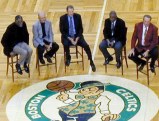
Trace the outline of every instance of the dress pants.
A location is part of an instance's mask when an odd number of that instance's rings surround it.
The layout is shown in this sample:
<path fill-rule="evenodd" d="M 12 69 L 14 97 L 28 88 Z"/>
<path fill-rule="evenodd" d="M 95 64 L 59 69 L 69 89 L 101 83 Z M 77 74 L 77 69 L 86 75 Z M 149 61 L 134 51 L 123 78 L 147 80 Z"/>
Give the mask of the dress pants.
<path fill-rule="evenodd" d="M 99 46 L 100 51 L 101 51 L 105 58 L 106 59 L 110 57 L 111 56 L 107 49 L 108 48 L 110 48 L 107 41 L 106 40 L 102 40 L 102 41 Z M 119 62 L 120 62 L 121 53 L 122 51 L 122 47 L 123 47 L 121 42 L 120 41 L 116 41 L 118 42 L 115 42 L 115 44 L 113 48 L 114 48 L 116 57 L 116 61 Z"/>
<path fill-rule="evenodd" d="M 59 45 L 58 44 L 54 42 L 53 44 L 52 42 L 52 46 L 51 50 L 46 52 L 45 54 L 46 58 L 47 56 L 51 58 L 52 56 L 53 58 L 53 56 L 57 51 L 59 49 Z M 43 59 L 43 55 L 46 49 L 45 46 L 38 45 L 40 46 L 37 47 L 38 51 L 38 56 L 40 60 Z"/>
<path fill-rule="evenodd" d="M 77 43 L 77 45 L 83 48 L 84 48 L 85 51 L 87 55 L 89 60 L 92 60 L 92 54 L 89 46 L 85 40 L 83 36 L 81 36 Z M 66 52 L 66 59 L 70 59 L 71 55 L 70 57 L 70 46 L 73 44 L 70 42 L 71 41 L 65 38 L 62 38 L 62 43 L 64 47 L 64 51 Z"/>
<path fill-rule="evenodd" d="M 33 52 L 31 48 L 30 49 L 29 45 L 24 42 L 22 42 L 18 43 L 18 44 L 14 46 L 13 51 L 13 52 L 11 53 L 20 55 L 20 57 L 18 61 L 18 64 L 23 65 L 25 64 L 23 63 L 29 64 L 31 60 L 32 52 Z"/>
<path fill-rule="evenodd" d="M 151 59 L 150 67 L 153 67 L 155 64 L 155 62 L 158 58 L 158 50 L 157 46 L 155 47 L 151 50 L 150 49 L 148 58 L 152 58 Z M 145 51 L 138 52 L 136 48 L 135 51 L 135 55 L 133 56 L 134 55 L 130 56 L 129 55 L 129 59 L 130 59 L 136 63 L 138 65 L 143 64 L 141 63 L 146 63 L 146 61 L 138 57 L 139 55 L 143 56 L 142 55 Z"/>

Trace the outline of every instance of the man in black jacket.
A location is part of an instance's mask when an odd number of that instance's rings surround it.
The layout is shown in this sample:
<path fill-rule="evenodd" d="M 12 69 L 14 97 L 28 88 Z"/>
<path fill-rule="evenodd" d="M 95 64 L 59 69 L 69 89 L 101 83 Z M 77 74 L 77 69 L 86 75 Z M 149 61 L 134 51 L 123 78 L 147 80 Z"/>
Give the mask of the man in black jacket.
<path fill-rule="evenodd" d="M 87 55 L 89 60 L 90 60 L 90 64 L 92 68 L 92 71 L 95 72 L 96 70 L 96 68 L 92 59 L 92 56 L 91 51 L 89 46 L 85 40 L 83 36 L 83 31 L 82 20 L 80 15 L 76 13 L 74 13 L 74 7 L 72 5 L 68 5 L 70 6 L 67 6 L 66 11 L 67 9 L 67 14 L 64 15 L 60 17 L 60 31 L 62 35 L 61 37 L 63 46 L 64 46 L 64 49 L 66 53 L 66 63 L 65 61 L 66 66 L 69 66 L 71 59 L 69 47 L 72 45 L 77 45 L 83 47 Z"/>
<path fill-rule="evenodd" d="M 99 48 L 104 56 L 105 58 L 104 66 L 105 64 L 109 64 L 109 62 L 113 60 L 113 58 L 109 53 L 107 50 L 107 48 L 114 48 L 116 57 L 116 60 L 117 64 L 116 63 L 117 68 L 120 68 L 121 66 L 121 58 L 120 60 L 121 56 L 122 48 L 125 44 L 126 40 L 125 29 L 126 31 L 125 23 L 122 19 L 118 18 L 116 13 L 115 11 L 111 11 L 109 14 L 109 18 L 105 20 L 105 23 L 103 32 L 104 36 L 104 40 L 100 43 Z"/>
<path fill-rule="evenodd" d="M 15 18 L 15 22 L 14 22 L 8 26 L 2 38 L 1 42 L 4 48 L 4 54 L 9 57 L 17 54 L 21 56 L 16 64 L 16 68 L 18 73 L 22 75 L 23 74 L 22 72 L 21 65 L 25 67 L 24 68 L 25 72 L 29 73 L 29 69 L 28 65 L 30 62 L 32 53 L 32 49 L 30 48 L 28 44 L 29 44 L 29 35 L 26 24 L 23 20 L 22 16 L 18 15 Z"/>

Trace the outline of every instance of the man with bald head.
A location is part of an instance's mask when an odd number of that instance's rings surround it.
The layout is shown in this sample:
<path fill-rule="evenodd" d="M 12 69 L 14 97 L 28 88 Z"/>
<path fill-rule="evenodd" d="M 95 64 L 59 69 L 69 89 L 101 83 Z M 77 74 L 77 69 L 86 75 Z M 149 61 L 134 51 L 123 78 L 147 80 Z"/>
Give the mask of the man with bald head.
<path fill-rule="evenodd" d="M 125 45 L 126 41 L 126 34 L 125 36 L 126 31 L 124 30 L 126 30 L 125 23 L 122 19 L 118 18 L 116 13 L 115 11 L 111 11 L 109 14 L 109 18 L 106 19 L 105 22 L 103 33 L 104 34 L 104 38 L 101 43 L 100 42 L 99 48 L 104 56 L 105 58 L 105 60 L 104 65 L 109 64 L 109 62 L 113 60 L 113 58 L 109 53 L 107 49 L 108 48 L 114 48 L 116 57 L 116 63 L 117 61 L 116 67 L 119 68 L 121 67 L 121 57 L 122 47 Z"/>
<path fill-rule="evenodd" d="M 39 20 L 35 22 L 35 24 L 33 26 L 33 41 L 34 47 L 36 47 L 38 51 L 38 56 L 41 64 L 45 64 L 45 59 L 44 61 L 43 54 L 45 55 L 44 56 L 47 60 L 47 62 L 52 63 L 52 60 L 51 59 L 55 53 L 56 53 L 59 48 L 59 45 L 56 43 L 55 42 L 53 36 L 52 23 L 48 20 L 46 18 L 46 14 L 43 12 L 39 12 L 38 14 L 38 18 Z M 45 50 L 47 52 L 44 54 Z"/>

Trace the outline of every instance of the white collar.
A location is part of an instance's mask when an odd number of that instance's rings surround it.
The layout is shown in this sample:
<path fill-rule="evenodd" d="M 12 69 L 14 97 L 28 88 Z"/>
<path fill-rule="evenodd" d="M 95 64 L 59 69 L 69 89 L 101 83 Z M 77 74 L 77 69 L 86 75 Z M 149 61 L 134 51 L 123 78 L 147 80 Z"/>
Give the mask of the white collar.
<path fill-rule="evenodd" d="M 143 29 L 146 29 L 147 28 L 148 30 L 149 26 L 146 27 L 143 23 Z"/>

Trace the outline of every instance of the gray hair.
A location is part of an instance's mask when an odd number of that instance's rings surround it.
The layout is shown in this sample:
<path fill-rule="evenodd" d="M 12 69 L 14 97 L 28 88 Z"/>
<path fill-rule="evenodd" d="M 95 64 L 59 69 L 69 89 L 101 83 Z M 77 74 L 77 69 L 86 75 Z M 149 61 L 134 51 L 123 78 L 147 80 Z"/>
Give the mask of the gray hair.
<path fill-rule="evenodd" d="M 149 18 L 151 20 L 153 18 L 149 15 L 144 15 L 143 19 L 144 21 L 144 18 Z"/>
<path fill-rule="evenodd" d="M 68 10 L 69 9 L 73 9 L 74 11 L 74 9 L 73 5 L 68 5 L 66 8 L 67 12 Z"/>
<path fill-rule="evenodd" d="M 38 16 L 41 17 L 46 17 L 46 13 L 44 11 L 40 11 L 39 13 L 38 11 Z"/>

